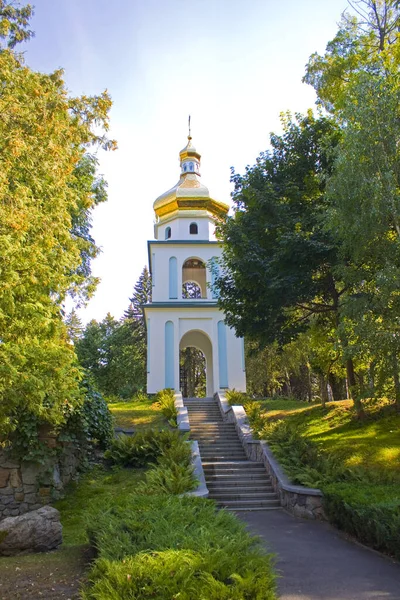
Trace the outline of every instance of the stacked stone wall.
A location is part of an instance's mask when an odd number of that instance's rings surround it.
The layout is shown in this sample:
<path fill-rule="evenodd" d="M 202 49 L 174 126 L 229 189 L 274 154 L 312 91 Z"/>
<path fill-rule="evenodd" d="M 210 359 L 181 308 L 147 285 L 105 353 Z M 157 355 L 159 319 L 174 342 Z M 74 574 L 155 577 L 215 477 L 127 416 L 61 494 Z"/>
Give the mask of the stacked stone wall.
<path fill-rule="evenodd" d="M 66 484 L 75 476 L 82 458 L 81 450 L 72 444 L 68 443 L 57 447 L 54 456 L 49 456 L 42 462 L 37 462 L 14 460 L 6 451 L 0 451 L 0 520 L 12 516 L 17 516 L 39 508 L 62 496 Z"/>

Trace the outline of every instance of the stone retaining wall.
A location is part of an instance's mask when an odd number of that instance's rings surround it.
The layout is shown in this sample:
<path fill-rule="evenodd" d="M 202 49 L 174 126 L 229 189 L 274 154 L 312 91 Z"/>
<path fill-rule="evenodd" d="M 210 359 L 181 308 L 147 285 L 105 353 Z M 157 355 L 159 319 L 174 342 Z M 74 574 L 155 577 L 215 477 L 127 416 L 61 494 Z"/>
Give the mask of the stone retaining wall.
<path fill-rule="evenodd" d="M 71 480 L 76 473 L 81 460 L 81 451 L 69 443 L 64 443 L 58 449 L 57 455 L 49 457 L 42 463 L 12 460 L 4 451 L 0 451 L 0 520 L 10 516 L 17 516 L 39 508 L 60 497 L 66 484 Z"/>
<path fill-rule="evenodd" d="M 297 517 L 312 519 L 327 520 L 323 507 L 323 494 L 321 490 L 292 484 L 280 466 L 267 443 L 263 441 L 255 440 L 243 406 L 230 406 L 223 393 L 217 393 L 216 397 L 225 421 L 234 423 L 239 436 L 249 460 L 263 463 L 271 479 L 272 486 L 279 497 L 281 505 Z"/>

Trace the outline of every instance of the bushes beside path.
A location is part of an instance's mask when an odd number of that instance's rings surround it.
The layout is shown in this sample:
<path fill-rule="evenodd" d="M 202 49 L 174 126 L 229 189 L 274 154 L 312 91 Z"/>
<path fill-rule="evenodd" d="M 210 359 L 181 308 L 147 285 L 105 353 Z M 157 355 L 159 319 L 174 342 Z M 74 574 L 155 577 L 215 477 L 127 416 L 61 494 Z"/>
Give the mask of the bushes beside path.
<path fill-rule="evenodd" d="M 286 412 L 283 401 L 277 401 L 278 410 L 274 409 L 274 400 L 245 403 L 250 421 L 257 435 L 268 442 L 287 474 L 294 483 L 323 489 L 326 514 L 332 523 L 367 545 L 400 559 L 400 415 L 387 399 L 364 401 L 366 419 L 362 420 L 357 419 L 351 403 L 347 401 L 329 403 L 324 410 L 320 405 L 309 407 L 303 403 L 298 402 L 300 410 L 294 410 L 290 401 Z"/>
<path fill-rule="evenodd" d="M 97 499 L 92 493 L 93 506 L 82 486 L 78 485 L 75 494 L 79 501 L 74 503 L 74 493 L 68 502 L 66 498 L 60 505 L 63 522 L 69 516 L 74 535 L 78 535 L 78 525 L 86 526 L 87 538 L 96 555 L 82 594 L 83 600 L 198 600 L 276 600 L 275 577 L 272 569 L 271 556 L 265 553 L 259 541 L 248 533 L 242 523 L 231 513 L 217 510 L 212 501 L 184 494 L 197 485 L 192 469 L 190 445 L 176 430 L 157 431 L 153 429 L 141 431 L 131 437 L 121 436 L 115 438 L 106 454 L 107 461 L 114 464 L 110 471 L 97 469 L 95 484 L 99 494 L 104 490 L 101 479 L 114 481 L 118 484 Z M 90 488 L 90 473 L 86 478 Z"/>
<path fill-rule="evenodd" d="M 217 511 L 213 502 L 200 498 L 166 495 L 149 495 L 143 493 L 130 496 L 124 506 L 110 507 L 100 514 L 94 515 L 89 526 L 90 540 L 98 555 L 89 577 L 91 584 L 82 595 L 85 600 L 167 600 L 171 599 L 192 600 L 199 598 L 206 600 L 274 600 L 276 596 L 270 557 L 264 553 L 257 539 L 247 533 L 244 526 L 234 515 L 224 511 Z"/>

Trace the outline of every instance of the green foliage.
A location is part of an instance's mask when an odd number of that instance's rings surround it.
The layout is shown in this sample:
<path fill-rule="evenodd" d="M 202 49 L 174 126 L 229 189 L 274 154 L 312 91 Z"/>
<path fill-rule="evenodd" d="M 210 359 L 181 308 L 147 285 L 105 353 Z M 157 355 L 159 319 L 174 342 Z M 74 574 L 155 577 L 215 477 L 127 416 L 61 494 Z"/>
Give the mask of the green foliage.
<path fill-rule="evenodd" d="M 90 371 L 99 389 L 107 396 L 114 396 L 127 399 L 142 391 L 146 383 L 146 351 L 147 345 L 146 332 L 142 313 L 141 304 L 148 302 L 151 298 L 151 280 L 146 266 L 135 286 L 134 293 L 128 309 L 121 320 L 117 321 L 108 313 L 104 319 L 100 322 L 93 320 L 89 322 L 82 334 L 76 339 L 75 344 L 77 355 L 82 366 Z"/>
<path fill-rule="evenodd" d="M 158 465 L 152 468 L 147 472 L 145 481 L 138 489 L 144 493 L 157 494 L 182 494 L 190 491 L 196 488 L 197 482 L 193 474 L 193 468 L 186 465 L 170 461 L 165 461 L 161 458 Z"/>
<path fill-rule="evenodd" d="M 109 407 L 115 419 L 116 426 L 125 429 L 133 429 L 136 431 L 150 428 L 161 429 L 169 426 L 161 411 L 150 399 L 140 400 L 135 398 L 131 401 L 117 402 L 109 402 Z"/>
<path fill-rule="evenodd" d="M 197 481 L 194 475 L 194 470 L 192 464 L 192 457 L 191 446 L 185 437 L 173 432 L 172 439 L 172 443 L 163 445 L 161 454 L 157 458 L 157 465 L 153 467 L 147 472 L 145 481 L 140 488 L 143 493 L 162 494 L 181 494 L 193 490 L 197 485 Z"/>
<path fill-rule="evenodd" d="M 222 570 L 214 565 L 221 555 L 215 550 L 206 555 L 190 550 L 177 550 L 169 549 L 160 552 L 140 553 L 121 562 L 102 560 L 98 561 L 92 575 L 95 582 L 92 589 L 83 594 L 83 599 L 110 600 L 143 600 L 148 599 L 167 600 L 179 597 L 183 600 L 190 600 L 196 597 L 200 597 L 205 600 L 244 600 L 248 598 L 258 598 L 262 600 L 271 600 L 275 597 L 272 590 L 271 576 L 261 562 L 253 558 L 249 566 L 256 569 L 252 574 L 249 569 L 243 576 L 232 573 L 230 582 L 222 581 L 220 572 Z"/>
<path fill-rule="evenodd" d="M 331 321 L 336 310 L 335 296 L 338 292 L 332 269 L 337 260 L 334 239 L 323 230 L 320 217 L 326 212 L 325 180 L 332 166 L 331 150 L 337 143 L 339 135 L 338 128 L 331 120 L 324 117 L 315 118 L 310 111 L 306 116 L 298 115 L 293 119 L 290 114 L 282 115 L 283 136 L 271 135 L 272 151 L 261 154 L 254 166 L 248 167 L 244 175 L 233 174 L 234 191 L 233 196 L 235 215 L 222 224 L 219 231 L 225 244 L 223 256 L 225 269 L 216 282 L 219 293 L 219 304 L 225 313 L 227 323 L 235 328 L 238 335 L 243 335 L 264 345 L 275 341 L 282 343 L 291 341 L 295 335 L 305 329 L 314 315 L 321 315 L 321 322 Z"/>
<path fill-rule="evenodd" d="M 144 470 L 126 469 L 115 467 L 110 470 L 99 464 L 81 475 L 78 481 L 71 482 L 68 487 L 66 497 L 55 502 L 55 507 L 60 511 L 63 530 L 63 546 L 81 546 L 88 543 L 86 528 L 87 521 L 93 513 L 101 512 L 106 507 L 125 506 L 127 497 L 137 492 L 138 485 L 144 478 Z"/>
<path fill-rule="evenodd" d="M 317 53 L 312 54 L 306 68 L 306 74 L 303 81 L 313 86 L 318 95 L 318 102 L 331 112 L 341 108 L 344 99 L 350 95 L 348 87 L 353 78 L 363 72 L 372 73 L 373 68 L 371 64 L 377 56 L 387 53 L 396 56 L 399 48 L 399 39 L 398 34 L 400 18 L 399 3 L 395 0 L 384 0 L 377 2 L 373 0 L 362 0 L 357 3 L 357 15 L 353 16 L 347 12 L 343 13 L 337 34 L 327 45 L 325 54 L 322 56 Z"/>
<path fill-rule="evenodd" d="M 345 531 L 367 545 L 400 559 L 400 502 L 398 494 L 394 491 L 393 496 L 388 498 L 386 485 L 380 487 L 368 485 L 331 484 L 324 486 L 324 507 L 331 522 L 339 528 Z"/>
<path fill-rule="evenodd" d="M 196 348 L 192 347 L 187 347 L 180 351 L 180 358 L 181 388 L 183 397 L 206 397 L 206 379 L 205 358 L 202 352 Z"/>
<path fill-rule="evenodd" d="M 170 424 L 176 426 L 177 410 L 175 404 L 174 390 L 169 388 L 165 388 L 165 389 L 158 391 L 155 398 L 155 406 L 160 409 Z"/>
<path fill-rule="evenodd" d="M 400 416 L 386 399 L 365 401 L 366 420 L 361 422 L 354 419 L 354 412 L 348 402 L 327 404 L 326 410 L 317 407 L 294 412 L 289 405 L 287 411 L 281 410 L 280 415 L 285 419 L 275 420 L 268 418 L 269 411 L 263 414 L 263 424 L 257 429 L 260 436 L 268 441 L 278 459 L 293 482 L 322 489 L 327 513 L 333 523 L 364 542 L 378 549 L 399 557 L 400 521 L 400 477 L 398 467 L 398 460 L 400 453 Z M 269 401 L 268 405 L 274 418 L 277 411 L 273 410 L 274 401 Z"/>
<path fill-rule="evenodd" d="M 62 425 L 66 418 L 65 405 L 76 407 L 83 401 L 79 386 L 81 373 L 62 318 L 66 295 L 74 296 L 77 302 L 84 302 L 93 292 L 96 282 L 90 273 L 90 260 L 97 254 L 98 249 L 89 233 L 92 210 L 97 203 L 105 199 L 105 182 L 96 176 L 97 157 L 88 151 L 100 148 L 114 148 L 115 144 L 106 138 L 111 101 L 107 93 L 92 97 L 84 96 L 76 98 L 69 97 L 60 70 L 48 75 L 32 71 L 23 63 L 23 58 L 4 48 L 0 53 L 0 78 L 2 82 L 0 98 L 0 258 L 0 435 L 7 437 L 16 427 L 19 414 L 29 413 L 57 427 Z M 32 9 L 28 6 L 20 9 L 2 0 L 0 4 L 0 35 L 11 46 L 30 35 L 26 28 Z"/>
<path fill-rule="evenodd" d="M 161 431 L 150 429 L 145 429 L 136 433 L 132 436 L 124 435 L 120 435 L 113 439 L 109 448 L 104 456 L 115 464 L 127 467 L 142 467 L 155 462 L 162 453 L 168 451 L 174 444 L 179 444 L 181 439 L 178 431 L 165 430 Z"/>
<path fill-rule="evenodd" d="M 29 40 L 34 35 L 32 31 L 28 29 L 30 19 L 33 15 L 33 7 L 28 4 L 22 7 L 16 6 L 15 2 L 4 0 L 0 0 L 0 40 L 4 40 L 6 43 L 6 47 L 10 49 L 14 48 L 17 43 Z M 0 51 L 4 48 L 0 43 Z"/>
<path fill-rule="evenodd" d="M 244 600 L 250 598 L 271 600 L 275 598 L 274 583 L 270 568 L 269 557 L 262 552 L 258 541 L 249 534 L 235 516 L 224 511 L 216 511 L 213 503 L 202 499 L 187 497 L 130 495 L 124 507 L 108 507 L 93 516 L 89 528 L 90 539 L 99 556 L 90 575 L 91 587 L 86 589 L 84 597 L 88 600 L 99 598 L 159 598 L 163 600 L 171 599 L 179 593 L 185 598 L 201 597 L 207 599 L 220 598 Z M 195 593 L 189 592 L 195 584 Z"/>
<path fill-rule="evenodd" d="M 243 392 L 238 391 L 233 388 L 233 389 L 229 390 L 229 389 L 225 391 L 225 395 L 228 402 L 231 406 L 236 405 L 244 405 L 247 399 L 247 395 Z"/>
<path fill-rule="evenodd" d="M 99 445 L 100 447 L 105 448 L 110 444 L 114 434 L 114 423 L 113 418 L 106 401 L 103 397 L 93 386 L 89 378 L 85 378 L 81 384 L 84 395 L 84 399 L 83 404 L 74 410 L 62 432 L 63 435 L 67 434 L 72 435 Z"/>

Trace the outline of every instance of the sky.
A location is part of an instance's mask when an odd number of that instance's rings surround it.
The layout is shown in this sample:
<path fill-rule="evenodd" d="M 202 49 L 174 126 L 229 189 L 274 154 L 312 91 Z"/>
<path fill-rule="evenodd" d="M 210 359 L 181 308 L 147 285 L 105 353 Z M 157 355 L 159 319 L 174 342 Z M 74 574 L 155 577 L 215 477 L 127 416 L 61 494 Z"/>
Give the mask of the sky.
<path fill-rule="evenodd" d="M 28 65 L 37 71 L 50 72 L 63 67 L 67 86 L 72 95 L 97 94 L 107 88 L 113 100 L 109 136 L 118 141 L 118 151 L 112 152 L 98 151 L 99 171 L 108 182 L 108 201 L 94 210 L 92 235 L 103 251 L 93 263 L 92 272 L 101 279 L 95 295 L 79 313 L 83 321 L 102 320 L 108 311 L 118 320 L 127 307 L 134 285 L 147 261 L 147 240 L 154 238 L 154 214 L 152 206 L 156 198 L 179 180 L 179 152 L 187 143 L 187 120 L 191 114 L 193 143 L 202 155 L 201 178 L 214 198 L 230 204 L 230 168 L 240 173 L 268 148 L 270 132 L 280 132 L 279 114 L 283 111 L 303 112 L 315 105 L 315 91 L 301 81 L 309 56 L 316 51 L 323 54 L 327 43 L 336 33 L 341 14 L 347 7 L 346 0 L 90 0 L 30 0 L 36 9 L 31 25 L 36 37 L 22 47 Z"/>

